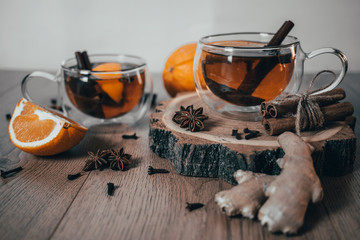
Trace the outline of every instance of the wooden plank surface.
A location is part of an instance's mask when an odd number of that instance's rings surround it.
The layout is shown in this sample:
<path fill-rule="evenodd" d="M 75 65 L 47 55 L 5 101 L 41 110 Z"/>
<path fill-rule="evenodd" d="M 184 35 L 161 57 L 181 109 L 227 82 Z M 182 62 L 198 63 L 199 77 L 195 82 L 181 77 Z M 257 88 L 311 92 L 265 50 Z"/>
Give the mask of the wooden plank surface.
<path fill-rule="evenodd" d="M 187 177 L 176 174 L 170 162 L 157 156 L 150 151 L 148 141 L 149 117 L 131 127 L 120 125 L 114 128 L 91 129 L 80 144 L 68 152 L 52 157 L 36 157 L 22 152 L 14 147 L 8 138 L 5 114 L 11 111 L 20 97 L 20 82 L 26 72 L 0 71 L 0 114 L 4 116 L 0 122 L 0 169 L 8 169 L 19 164 L 25 168 L 22 172 L 6 180 L 0 180 L 0 239 L 286 239 L 286 236 L 271 234 L 256 221 L 240 218 L 229 218 L 221 214 L 213 200 L 215 193 L 232 187 L 222 180 L 214 179 Z M 325 198 L 320 204 L 309 206 L 304 227 L 300 234 L 290 239 L 355 239 L 360 233 L 360 187 L 359 140 L 357 146 L 357 156 L 354 172 L 343 177 L 331 178 L 327 177 L 322 179 L 325 193 Z M 78 172 L 82 167 L 89 151 L 111 147 L 124 147 L 127 152 L 133 155 L 132 167 L 126 172 L 108 170 L 91 172 L 73 181 L 67 181 L 66 174 Z M 355 114 L 359 117 L 360 101 L 358 97 L 360 73 L 347 76 L 343 86 L 347 92 L 347 99 L 355 105 Z M 160 75 L 153 76 L 158 97 L 161 101 L 167 98 L 162 86 Z M 147 176 L 147 169 L 149 165 L 170 170 L 170 174 Z M 205 204 L 204 208 L 191 212 L 185 210 L 186 202 L 200 202 Z M 118 186 L 113 197 L 107 195 L 107 182 L 112 182 Z M 122 140 L 122 134 L 135 132 L 141 137 L 136 140 Z M 37 99 L 46 104 L 51 96 L 44 96 Z M 355 131 L 359 138 L 359 124 Z"/>

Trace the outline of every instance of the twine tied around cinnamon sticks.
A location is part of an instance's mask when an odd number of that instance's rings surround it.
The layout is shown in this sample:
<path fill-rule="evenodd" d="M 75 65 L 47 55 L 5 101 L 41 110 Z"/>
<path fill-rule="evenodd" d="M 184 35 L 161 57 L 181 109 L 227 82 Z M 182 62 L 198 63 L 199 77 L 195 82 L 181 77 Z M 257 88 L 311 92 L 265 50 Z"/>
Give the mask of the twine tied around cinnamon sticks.
<path fill-rule="evenodd" d="M 313 94 L 320 91 L 331 85 L 336 78 L 336 74 L 333 72 L 328 70 L 324 70 L 317 73 L 313 78 L 310 83 L 308 90 L 302 94 L 298 94 L 282 96 L 270 101 L 261 103 L 261 112 L 263 116 L 263 124 L 266 131 L 271 135 L 277 135 L 282 133 L 282 132 L 295 130 L 298 136 L 302 130 L 310 130 L 322 128 L 326 122 L 341 120 L 353 113 L 353 106 L 350 102 L 338 103 L 338 101 L 345 98 L 345 91 L 340 88 L 316 95 Z M 313 84 L 322 73 L 331 73 L 335 78 L 328 84 L 318 89 L 312 90 Z"/>
<path fill-rule="evenodd" d="M 308 129 L 322 128 L 324 124 L 325 120 L 322 112 L 319 105 L 316 101 L 309 99 L 309 95 L 310 95 L 325 89 L 331 85 L 336 79 L 336 75 L 333 71 L 327 70 L 322 70 L 315 75 L 311 81 L 308 90 L 304 94 L 300 94 L 299 102 L 297 108 L 295 126 L 296 133 L 299 137 L 301 130 Z M 317 89 L 311 91 L 314 83 L 318 77 L 323 73 L 332 73 L 333 77 L 332 81 L 327 85 Z"/>

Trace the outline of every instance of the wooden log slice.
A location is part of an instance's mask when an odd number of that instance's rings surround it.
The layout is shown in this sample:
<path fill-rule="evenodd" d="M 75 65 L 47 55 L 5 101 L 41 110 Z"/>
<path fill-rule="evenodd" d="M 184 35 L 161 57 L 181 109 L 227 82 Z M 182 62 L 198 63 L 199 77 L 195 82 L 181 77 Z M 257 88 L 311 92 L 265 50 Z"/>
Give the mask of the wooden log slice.
<path fill-rule="evenodd" d="M 188 176 L 221 178 L 231 183 L 236 184 L 232 174 L 239 169 L 275 175 L 279 174 L 281 170 L 275 161 L 285 155 L 278 143 L 276 136 L 270 136 L 266 134 L 260 122 L 253 122 L 228 119 L 216 114 L 202 102 L 196 93 L 190 93 L 162 102 L 156 108 L 156 112 L 151 115 L 149 138 L 151 150 L 159 156 L 168 159 L 172 162 L 177 173 Z M 302 136 L 304 140 L 312 144 L 315 148 L 313 155 L 315 169 L 319 175 L 341 176 L 352 171 L 355 159 L 356 145 L 356 137 L 353 131 L 346 122 L 333 122 L 324 129 L 319 131 L 303 132 Z M 205 122 L 205 129 L 199 132 L 194 132 L 178 127 L 180 126 L 171 120 L 175 112 L 182 106 L 194 105 L 194 108 L 203 107 L 205 115 L 210 116 Z M 238 140 L 231 135 L 234 128 L 241 132 L 245 128 L 260 131 L 260 136 L 256 138 L 247 140 Z"/>

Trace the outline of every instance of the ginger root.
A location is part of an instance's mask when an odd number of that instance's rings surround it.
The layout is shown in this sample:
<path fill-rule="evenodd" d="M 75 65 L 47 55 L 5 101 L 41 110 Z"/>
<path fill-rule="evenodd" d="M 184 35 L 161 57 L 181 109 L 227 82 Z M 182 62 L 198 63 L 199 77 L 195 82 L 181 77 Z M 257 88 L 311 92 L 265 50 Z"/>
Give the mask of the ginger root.
<path fill-rule="evenodd" d="M 239 185 L 229 190 L 220 192 L 215 195 L 215 200 L 219 206 L 227 215 L 231 216 L 240 214 L 251 219 L 255 217 L 259 208 L 258 218 L 261 220 L 262 225 L 267 225 L 269 231 L 274 232 L 280 231 L 287 234 L 291 234 L 296 233 L 303 224 L 304 219 L 307 207 L 310 200 L 315 203 L 321 200 L 323 196 L 323 190 L 319 179 L 313 167 L 313 161 L 311 157 L 311 147 L 299 137 L 293 133 L 289 132 L 285 132 L 278 137 L 278 141 L 286 155 L 278 162 L 282 170 L 281 174 L 277 176 L 255 173 L 239 170 L 233 174 Z"/>
<path fill-rule="evenodd" d="M 266 199 L 265 192 L 265 186 L 275 179 L 275 176 L 265 175 L 267 174 L 256 173 L 249 171 L 238 170 L 234 174 L 234 178 L 239 184 L 232 189 L 220 192 L 215 195 L 215 201 L 226 215 L 231 216 L 239 215 L 240 214 L 245 217 L 252 219 L 256 216 L 258 210 Z"/>
<path fill-rule="evenodd" d="M 319 179 L 314 170 L 310 147 L 298 136 L 293 133 L 285 132 L 278 137 L 278 142 L 285 152 L 283 169 L 281 173 L 270 185 L 265 191 L 265 195 L 269 198 L 259 211 L 258 217 L 261 221 L 262 225 L 266 224 L 270 232 L 275 232 L 279 231 L 290 234 L 296 233 L 303 224 L 304 218 L 308 204 L 311 199 L 314 203 L 321 200 L 323 196 L 323 190 Z"/>

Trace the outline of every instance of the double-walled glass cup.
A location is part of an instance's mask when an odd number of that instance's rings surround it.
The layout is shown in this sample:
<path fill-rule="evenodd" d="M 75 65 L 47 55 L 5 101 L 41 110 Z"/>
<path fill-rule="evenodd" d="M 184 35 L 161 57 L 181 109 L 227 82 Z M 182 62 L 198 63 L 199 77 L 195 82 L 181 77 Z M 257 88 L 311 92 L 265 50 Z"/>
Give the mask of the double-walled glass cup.
<path fill-rule="evenodd" d="M 288 36 L 285 38 L 281 46 L 267 47 L 266 45 L 275 34 L 269 33 L 229 33 L 208 36 L 201 38 L 198 44 L 194 62 L 194 76 L 196 89 L 198 94 L 207 105 L 216 112 L 231 118 L 247 120 L 257 120 L 260 116 L 260 102 L 272 100 L 281 94 L 294 94 L 298 92 L 303 80 L 304 62 L 306 60 L 322 54 L 329 53 L 336 55 L 341 60 L 342 68 L 337 78 L 331 85 L 316 93 L 318 94 L 335 88 L 343 79 L 346 73 L 348 64 L 345 55 L 339 50 L 332 48 L 322 48 L 306 54 L 302 49 L 299 41 L 296 37 Z"/>
<path fill-rule="evenodd" d="M 27 88 L 30 79 L 37 78 L 44 78 L 58 83 L 58 102 L 61 106 L 64 115 L 88 127 L 100 124 L 121 123 L 132 124 L 141 119 L 149 109 L 153 90 L 152 80 L 145 60 L 139 57 L 129 55 L 107 54 L 89 55 L 92 66 L 91 70 L 78 69 L 76 59 L 71 58 L 62 62 L 60 69 L 56 76 L 43 72 L 34 72 L 25 77 L 22 83 L 22 92 L 24 97 L 31 101 L 31 98 Z"/>

